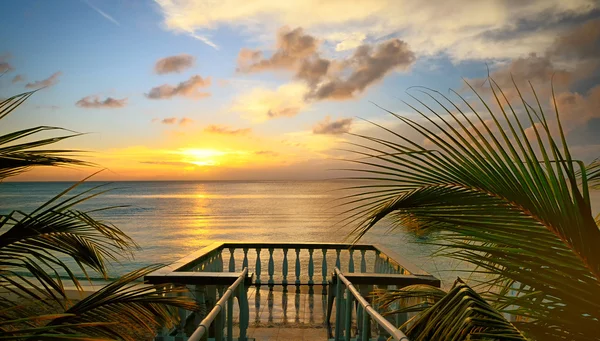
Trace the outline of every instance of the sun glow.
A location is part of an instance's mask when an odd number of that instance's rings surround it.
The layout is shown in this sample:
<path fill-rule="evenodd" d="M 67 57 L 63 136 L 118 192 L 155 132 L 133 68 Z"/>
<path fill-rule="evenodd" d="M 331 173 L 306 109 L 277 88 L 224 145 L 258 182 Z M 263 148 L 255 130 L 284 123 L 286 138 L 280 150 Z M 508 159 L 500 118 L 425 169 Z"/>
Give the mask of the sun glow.
<path fill-rule="evenodd" d="M 178 152 L 184 156 L 183 161 L 189 163 L 199 166 L 215 166 L 220 164 L 219 159 L 228 153 L 214 149 L 183 149 Z"/>

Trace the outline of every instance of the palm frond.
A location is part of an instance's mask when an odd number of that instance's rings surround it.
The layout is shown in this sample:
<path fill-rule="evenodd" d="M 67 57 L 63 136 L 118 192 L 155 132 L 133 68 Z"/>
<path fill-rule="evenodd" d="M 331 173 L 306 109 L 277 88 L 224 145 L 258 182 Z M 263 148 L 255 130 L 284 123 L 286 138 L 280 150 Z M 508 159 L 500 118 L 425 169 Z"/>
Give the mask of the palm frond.
<path fill-rule="evenodd" d="M 111 338 L 135 341 L 135 339 L 124 334 L 114 327 L 117 325 L 121 328 L 142 328 L 153 334 L 159 326 L 173 326 L 177 321 L 178 316 L 176 308 L 195 311 L 199 309 L 198 303 L 186 296 L 178 295 L 188 290 L 184 287 L 157 285 L 147 285 L 137 282 L 146 275 L 158 269 L 162 265 L 155 265 L 136 270 L 123 276 L 77 303 L 65 311 L 68 316 L 60 317 L 47 324 L 52 327 L 61 326 L 56 332 L 69 332 L 80 331 L 89 336 Z M 73 327 L 81 323 L 107 323 L 79 330 L 79 328 Z"/>
<path fill-rule="evenodd" d="M 0 285 L 9 288 L 18 288 L 14 293 L 36 298 L 52 298 L 59 303 L 65 296 L 63 285 L 60 279 L 61 273 L 67 275 L 76 286 L 80 287 L 79 281 L 65 261 L 65 257 L 74 260 L 85 275 L 88 268 L 107 278 L 107 261 L 116 261 L 130 253 L 137 246 L 130 237 L 114 225 L 97 220 L 90 216 L 88 212 L 78 210 L 74 207 L 105 192 L 103 185 L 97 186 L 72 194 L 85 179 L 70 187 L 45 203 L 31 213 L 27 213 L 17 210 L 0 217 Z"/>
<path fill-rule="evenodd" d="M 30 140 L 34 137 L 44 132 L 65 131 L 61 128 L 46 126 L 40 126 L 32 128 L 24 129 L 8 133 L 0 136 L 0 181 L 5 178 L 17 175 L 35 166 L 74 166 L 91 165 L 91 163 L 75 159 L 68 156 L 80 152 L 76 150 L 43 150 L 38 148 L 55 143 L 81 135 L 76 133 L 48 138 Z M 0 119 L 4 118 L 28 99 L 35 91 L 32 91 L 13 96 L 0 102 Z"/>
<path fill-rule="evenodd" d="M 524 341 L 528 340 L 516 328 L 472 289 L 462 281 L 458 280 L 452 289 L 432 306 L 407 322 L 406 334 L 410 339 L 415 341 L 438 340 L 460 341 L 465 340 L 516 340 Z"/>
<path fill-rule="evenodd" d="M 572 159 L 561 128 L 558 108 L 554 107 L 560 136 L 557 141 L 550 131 L 548 119 L 533 89 L 536 107 L 526 102 L 518 88 L 520 108 L 510 102 L 495 82 L 491 79 L 492 98 L 496 105 L 496 110 L 473 89 L 485 113 L 478 113 L 470 102 L 459 95 L 457 103 L 436 91 L 424 90 L 425 100 L 413 97 L 424 109 L 406 103 L 421 116 L 419 120 L 391 113 L 403 124 L 415 131 L 432 147 L 413 141 L 390 129 L 382 128 L 393 137 L 386 139 L 356 135 L 363 143 L 357 144 L 356 154 L 361 158 L 352 162 L 360 166 L 348 170 L 358 173 L 357 179 L 369 180 L 360 197 L 352 194 L 342 198 L 342 206 L 348 206 L 346 224 L 357 224 L 353 234 L 357 240 L 385 217 L 391 217 L 396 226 L 433 235 L 431 242 L 442 247 L 440 254 L 471 264 L 488 279 L 479 283 L 478 288 L 490 293 L 487 298 L 492 306 L 505 307 L 518 304 L 519 310 L 512 312 L 528 319 L 519 327 L 539 339 L 545 339 L 546 334 L 537 334 L 540 325 L 562 332 L 552 334 L 574 340 L 585 340 L 593 335 L 579 332 L 588 328 L 573 328 L 582 324 L 592 328 L 600 328 L 600 321 L 589 316 L 600 316 L 600 301 L 596 293 L 600 291 L 600 250 L 596 246 L 600 239 L 600 231 L 592 214 L 588 187 L 598 180 L 597 164 L 585 168 L 584 163 Z M 522 283 L 517 289 L 507 290 L 515 283 Z"/>

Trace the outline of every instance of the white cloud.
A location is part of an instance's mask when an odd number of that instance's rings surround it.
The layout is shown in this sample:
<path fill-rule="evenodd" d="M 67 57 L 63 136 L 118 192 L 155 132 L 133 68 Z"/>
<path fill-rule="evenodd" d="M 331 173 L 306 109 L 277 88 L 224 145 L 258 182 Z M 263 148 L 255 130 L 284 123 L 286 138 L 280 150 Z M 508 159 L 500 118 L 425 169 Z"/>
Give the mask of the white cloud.
<path fill-rule="evenodd" d="M 523 1 L 485 0 L 475 2 L 468 0 L 448 1 L 438 0 L 425 3 L 415 0 L 374 0 L 349 3 L 345 0 L 300 0 L 282 1 L 260 0 L 253 1 L 237 0 L 214 1 L 210 0 L 155 0 L 163 10 L 165 26 L 171 30 L 193 34 L 205 39 L 207 33 L 222 26 L 238 28 L 257 37 L 270 37 L 280 26 L 302 27 L 316 36 L 323 37 L 339 51 L 350 49 L 366 40 L 380 39 L 384 37 L 396 36 L 408 42 L 413 50 L 420 55 L 429 55 L 445 52 L 456 61 L 469 59 L 506 58 L 519 57 L 531 52 L 542 52 L 553 42 L 558 25 L 553 28 L 551 24 L 565 18 L 565 14 L 572 16 L 582 15 L 600 7 L 595 0 L 545 0 Z M 532 30 L 525 27 L 532 22 L 538 22 L 541 29 Z"/>
<path fill-rule="evenodd" d="M 242 117 L 255 122 L 259 122 L 280 117 L 291 117 L 296 115 L 307 106 L 304 100 L 304 96 L 308 90 L 307 86 L 301 83 L 289 83 L 276 88 L 275 90 L 262 87 L 253 88 L 239 96 L 234 102 L 232 111 L 241 113 Z"/>

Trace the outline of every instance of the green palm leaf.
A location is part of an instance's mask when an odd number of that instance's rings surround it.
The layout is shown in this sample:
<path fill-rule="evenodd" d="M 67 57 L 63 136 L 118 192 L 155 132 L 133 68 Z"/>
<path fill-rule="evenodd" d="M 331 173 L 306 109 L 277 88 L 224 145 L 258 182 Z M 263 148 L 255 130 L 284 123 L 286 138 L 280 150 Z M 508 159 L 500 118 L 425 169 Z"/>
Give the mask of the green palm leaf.
<path fill-rule="evenodd" d="M 353 234 L 357 240 L 385 217 L 393 218 L 394 226 L 432 235 L 430 242 L 442 247 L 440 255 L 451 257 L 475 266 L 475 271 L 482 273 L 475 286 L 492 305 L 500 309 L 512 307 L 512 314 L 522 317 L 519 328 L 538 340 L 560 339 L 581 340 L 595 339 L 598 335 L 591 330 L 600 330 L 600 250 L 596 246 L 600 239 L 600 231 L 592 215 L 588 187 L 598 182 L 597 162 L 585 168 L 582 162 L 573 160 L 565 140 L 556 106 L 554 119 L 559 127 L 559 140 L 552 135 L 544 111 L 532 89 L 537 102 L 535 107 L 527 103 L 521 95 L 519 107 L 510 101 L 491 79 L 492 96 L 496 109 L 475 92 L 484 113 L 477 112 L 472 104 L 461 96 L 454 102 L 437 92 L 428 90 L 421 91 L 427 101 L 413 97 L 423 110 L 409 104 L 422 118 L 414 119 L 390 113 L 435 147 L 427 148 L 387 128 L 382 128 L 394 138 L 386 139 L 354 135 L 363 141 L 354 151 L 362 158 L 352 161 L 360 167 L 348 169 L 359 174 L 356 178 L 370 181 L 360 196 L 352 194 L 345 197 L 342 206 L 349 206 L 344 224 L 355 223 Z"/>

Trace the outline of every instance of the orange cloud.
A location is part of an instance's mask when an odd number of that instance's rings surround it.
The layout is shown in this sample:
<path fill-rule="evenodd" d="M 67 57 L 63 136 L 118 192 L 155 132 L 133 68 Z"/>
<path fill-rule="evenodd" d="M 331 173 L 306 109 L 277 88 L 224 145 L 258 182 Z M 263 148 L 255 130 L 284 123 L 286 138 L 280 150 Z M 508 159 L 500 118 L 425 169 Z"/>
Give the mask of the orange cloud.
<path fill-rule="evenodd" d="M 204 129 L 204 133 L 205 132 L 213 134 L 230 135 L 246 135 L 250 133 L 251 133 L 252 129 L 251 128 L 239 129 L 233 129 L 229 127 L 221 125 L 209 125 Z"/>

